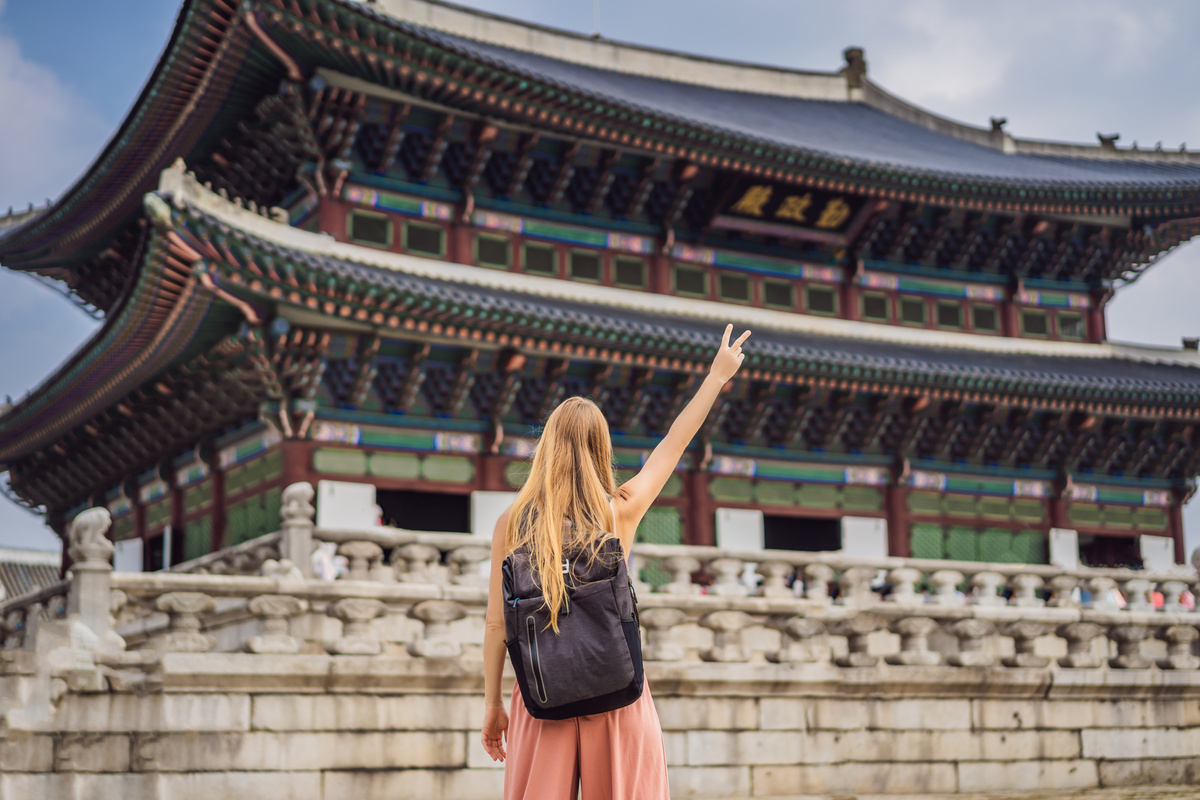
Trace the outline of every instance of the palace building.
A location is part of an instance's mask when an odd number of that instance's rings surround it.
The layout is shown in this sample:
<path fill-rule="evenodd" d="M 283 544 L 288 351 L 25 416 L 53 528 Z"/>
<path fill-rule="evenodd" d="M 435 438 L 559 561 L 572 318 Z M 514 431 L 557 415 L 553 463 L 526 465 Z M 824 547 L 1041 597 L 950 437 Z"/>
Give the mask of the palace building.
<path fill-rule="evenodd" d="M 1053 531 L 1074 531 L 1084 564 L 1128 564 L 1152 545 L 1183 561 L 1182 508 L 1200 471 L 1200 356 L 1194 340 L 1175 350 L 1109 343 L 1104 311 L 1115 290 L 1200 230 L 1200 152 L 1124 148 L 1114 135 L 1089 146 L 1013 138 L 999 118 L 983 129 L 940 118 L 889 94 L 870 80 L 863 51 L 851 48 L 836 72 L 801 72 L 632 46 L 538 27 L 430 0 L 185 0 L 166 50 L 125 121 L 85 175 L 52 205 L 0 220 L 0 264 L 56 281 L 105 324 L 62 367 L 0 415 L 0 459 L 15 495 L 59 530 L 83 507 L 108 506 L 117 542 L 137 542 L 143 568 L 157 569 L 279 529 L 281 488 L 296 481 L 372 487 L 382 521 L 405 529 L 455 531 L 479 528 L 484 500 L 521 485 L 540 421 L 564 396 L 592 396 L 610 421 L 620 477 L 636 469 L 699 384 L 726 322 L 753 329 L 746 362 L 639 532 L 644 541 L 821 550 L 849 547 L 934 559 L 1045 564 Z"/>

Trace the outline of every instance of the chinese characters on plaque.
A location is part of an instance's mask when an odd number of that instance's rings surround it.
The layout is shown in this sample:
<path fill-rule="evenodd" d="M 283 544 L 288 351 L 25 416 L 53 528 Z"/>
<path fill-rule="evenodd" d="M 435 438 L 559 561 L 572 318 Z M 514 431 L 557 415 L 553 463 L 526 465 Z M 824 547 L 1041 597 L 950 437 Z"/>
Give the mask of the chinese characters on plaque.
<path fill-rule="evenodd" d="M 831 233 L 842 233 L 847 229 L 861 208 L 862 198 L 842 193 L 768 183 L 744 182 L 732 192 L 723 213 L 729 221 L 752 220 Z"/>

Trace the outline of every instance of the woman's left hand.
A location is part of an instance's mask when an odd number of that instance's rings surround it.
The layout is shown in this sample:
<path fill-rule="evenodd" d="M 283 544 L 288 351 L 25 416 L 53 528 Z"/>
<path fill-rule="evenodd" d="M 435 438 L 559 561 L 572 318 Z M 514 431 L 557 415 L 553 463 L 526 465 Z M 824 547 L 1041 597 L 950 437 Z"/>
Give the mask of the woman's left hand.
<path fill-rule="evenodd" d="M 481 741 L 485 750 L 493 760 L 503 762 L 506 756 L 504 741 L 509 722 L 507 713 L 503 706 L 487 707 L 481 737 Z"/>

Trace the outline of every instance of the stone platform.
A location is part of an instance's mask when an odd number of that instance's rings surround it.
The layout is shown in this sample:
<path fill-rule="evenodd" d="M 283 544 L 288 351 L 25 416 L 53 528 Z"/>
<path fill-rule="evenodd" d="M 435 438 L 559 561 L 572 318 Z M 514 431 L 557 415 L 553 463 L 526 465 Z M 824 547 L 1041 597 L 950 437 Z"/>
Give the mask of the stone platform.
<path fill-rule="evenodd" d="M 1194 573 L 1164 575 L 889 559 L 879 565 L 812 553 L 736 553 L 708 548 L 641 548 L 637 553 L 671 579 L 640 591 L 647 676 L 662 720 L 673 798 L 912 797 L 1109 797 L 1200 797 L 1200 660 L 1194 652 L 1200 615 L 1177 606 L 1178 588 L 1196 585 Z M 486 543 L 468 535 L 313 529 L 309 487 L 291 487 L 283 531 L 164 573 L 114 574 L 108 564 L 104 512 L 82 514 L 72 529 L 73 574 L 60 585 L 0 605 L 5 645 L 0 655 L 0 799 L 113 798 L 117 800 L 311 800 L 500 797 L 503 772 L 479 746 Z M 301 567 L 317 541 L 335 542 L 349 567 L 339 581 L 316 580 Z M 1131 601 L 1124 609 L 1104 604 L 1105 590 L 1120 584 Z M 1173 600 L 1157 610 L 1141 597 L 1157 586 Z M 1087 585 L 1098 602 L 1080 605 L 1075 588 Z M 756 563 L 759 585 L 743 581 L 747 563 Z M 881 571 L 891 591 L 877 592 Z"/>

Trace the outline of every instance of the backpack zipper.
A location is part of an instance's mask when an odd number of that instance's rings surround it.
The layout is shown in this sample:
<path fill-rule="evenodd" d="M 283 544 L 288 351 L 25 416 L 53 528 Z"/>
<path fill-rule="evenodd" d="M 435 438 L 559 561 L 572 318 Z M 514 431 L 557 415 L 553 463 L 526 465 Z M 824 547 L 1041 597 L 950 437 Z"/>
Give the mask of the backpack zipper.
<path fill-rule="evenodd" d="M 527 620 L 527 628 L 530 647 L 530 652 L 535 688 L 540 698 L 540 702 L 544 704 L 548 702 L 545 684 L 541 669 L 535 619 L 532 615 Z"/>

